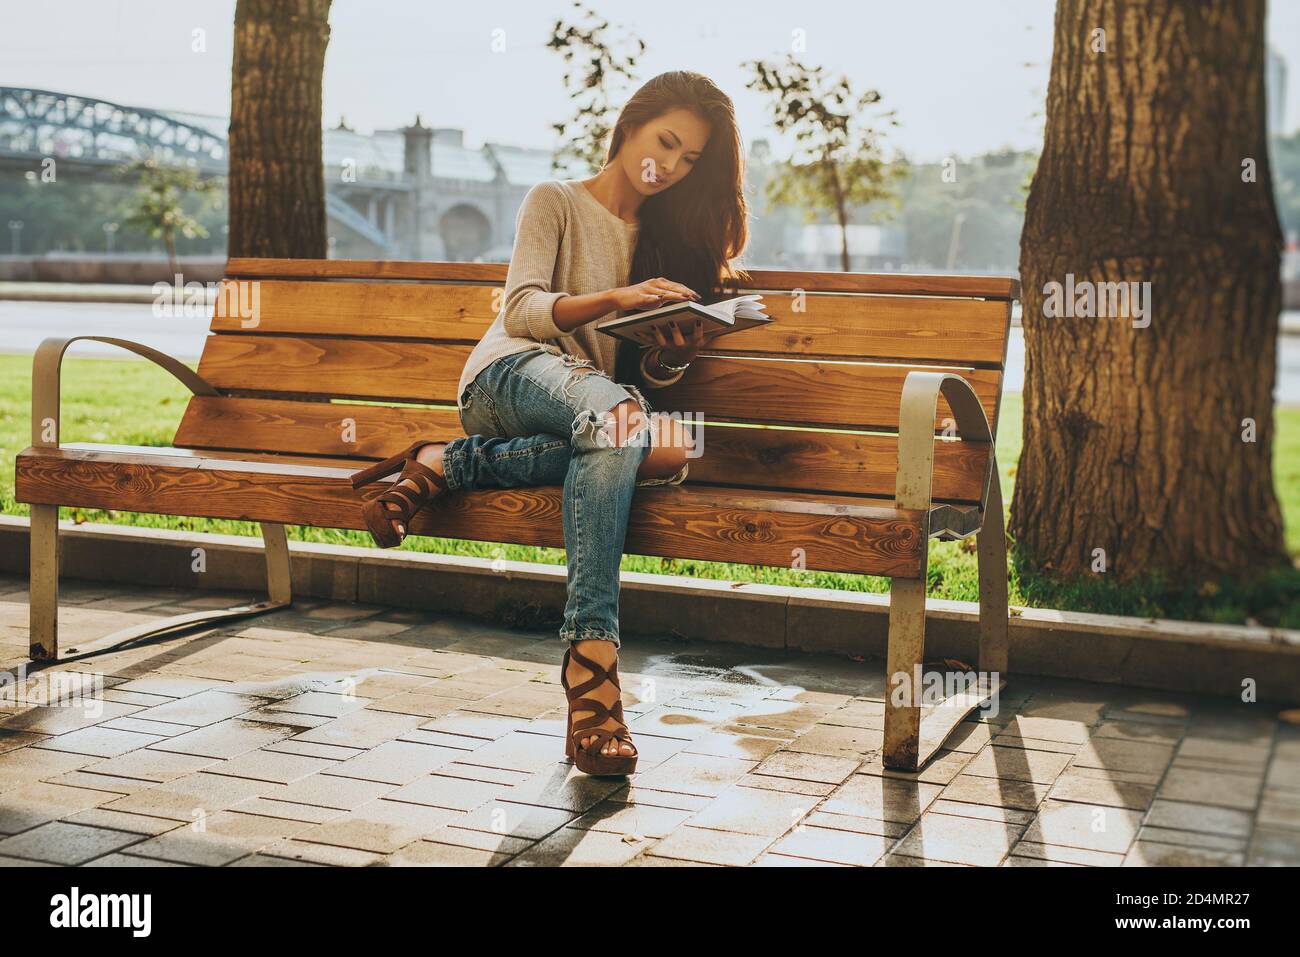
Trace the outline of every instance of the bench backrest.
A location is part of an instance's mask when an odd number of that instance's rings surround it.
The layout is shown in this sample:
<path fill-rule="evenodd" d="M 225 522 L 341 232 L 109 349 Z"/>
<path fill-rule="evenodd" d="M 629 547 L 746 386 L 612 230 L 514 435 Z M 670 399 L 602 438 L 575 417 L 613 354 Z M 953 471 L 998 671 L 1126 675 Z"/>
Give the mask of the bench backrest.
<path fill-rule="evenodd" d="M 997 277 L 754 271 L 745 292 L 761 292 L 774 324 L 720 340 L 697 359 L 682 383 L 649 395 L 656 409 L 692 415 L 704 423 L 704 456 L 692 462 L 689 482 L 893 498 L 895 484 L 899 403 L 904 377 L 913 369 L 955 371 L 970 381 L 996 431 L 1012 303 L 1019 294 L 1016 280 Z M 228 303 L 257 303 L 257 324 L 250 327 L 234 307 L 217 308 L 198 371 L 225 395 L 192 398 L 174 441 L 177 447 L 373 459 L 386 456 L 419 437 L 460 436 L 456 388 L 466 358 L 493 319 L 501 300 L 507 264 L 231 259 L 227 268 Z M 985 442 L 940 441 L 935 456 L 934 498 L 939 502 L 978 502 L 989 450 Z M 935 427 L 942 434 L 951 413 L 941 398 Z"/>

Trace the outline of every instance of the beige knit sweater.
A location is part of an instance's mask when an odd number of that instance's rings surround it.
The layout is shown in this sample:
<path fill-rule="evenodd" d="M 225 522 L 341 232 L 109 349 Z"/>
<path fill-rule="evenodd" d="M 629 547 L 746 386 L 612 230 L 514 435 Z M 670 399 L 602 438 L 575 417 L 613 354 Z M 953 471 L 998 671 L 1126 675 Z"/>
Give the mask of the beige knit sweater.
<path fill-rule="evenodd" d="M 518 213 L 513 250 L 506 281 L 503 308 L 469 356 L 458 383 L 457 402 L 478 373 L 497 358 L 552 343 L 565 352 L 587 358 L 598 368 L 613 378 L 618 340 L 595 330 L 597 323 L 621 314 L 614 310 L 567 332 L 554 325 L 553 304 L 563 296 L 595 293 L 627 285 L 640 224 L 626 222 L 600 203 L 579 180 L 538 182 L 526 195 Z M 653 377 L 642 368 L 647 386 L 659 387 L 675 383 L 684 373 L 667 378 Z"/>

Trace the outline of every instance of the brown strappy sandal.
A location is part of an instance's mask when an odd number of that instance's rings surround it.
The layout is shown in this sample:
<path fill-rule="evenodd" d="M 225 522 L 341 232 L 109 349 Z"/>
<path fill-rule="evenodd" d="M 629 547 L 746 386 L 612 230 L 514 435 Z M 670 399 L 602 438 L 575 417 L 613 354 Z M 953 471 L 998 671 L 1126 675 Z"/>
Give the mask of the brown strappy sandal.
<path fill-rule="evenodd" d="M 445 445 L 449 443 L 430 440 L 421 440 L 414 443 L 404 451 L 351 475 L 351 485 L 355 489 L 388 475 L 402 467 L 402 473 L 389 489 L 362 505 L 362 514 L 368 529 L 379 546 L 385 548 L 399 546 L 406 536 L 393 528 L 392 521 L 396 520 L 409 532 L 412 517 L 440 490 L 445 491 L 449 489 L 444 478 L 416 458 L 418 451 L 426 445 Z"/>
<path fill-rule="evenodd" d="M 597 700 L 583 696 L 606 681 L 612 682 L 616 688 L 620 688 L 616 665 L 608 670 L 580 653 L 570 645 L 563 658 L 561 668 L 561 680 L 569 705 L 566 740 L 566 756 L 572 758 L 577 768 L 587 774 L 601 776 L 612 775 L 621 776 L 634 773 L 639 755 L 603 754 L 601 750 L 606 741 L 612 740 L 634 746 L 624 721 L 621 694 L 611 707 Z M 573 688 L 569 687 L 567 676 L 570 657 L 592 673 L 592 677 Z M 615 730 L 595 728 L 612 716 L 623 726 Z M 589 711 L 593 713 L 575 722 L 573 716 L 576 711 Z M 585 748 L 580 746 L 581 739 L 592 736 L 596 739 Z"/>

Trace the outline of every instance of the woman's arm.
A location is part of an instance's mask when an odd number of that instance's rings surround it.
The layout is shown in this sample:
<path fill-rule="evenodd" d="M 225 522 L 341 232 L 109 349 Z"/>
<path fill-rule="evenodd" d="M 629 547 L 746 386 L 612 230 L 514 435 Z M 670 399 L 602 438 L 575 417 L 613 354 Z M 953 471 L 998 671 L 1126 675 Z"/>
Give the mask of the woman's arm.
<path fill-rule="evenodd" d="M 559 338 L 584 324 L 613 311 L 640 308 L 673 300 L 699 297 L 686 287 L 661 277 L 631 286 L 578 295 L 552 290 L 551 285 L 565 225 L 565 205 L 557 183 L 544 182 L 536 185 L 526 194 L 517 216 L 515 240 L 506 280 L 503 324 L 508 335 L 541 341 Z"/>
<path fill-rule="evenodd" d="M 560 328 L 553 319 L 553 307 L 556 301 L 567 296 L 564 292 L 552 290 L 551 286 L 565 225 L 565 206 L 557 183 L 544 182 L 534 185 L 524 197 L 516 221 L 516 234 L 506 280 L 503 324 L 507 333 L 513 337 L 546 340 L 565 335 L 571 327 Z"/>
<path fill-rule="evenodd" d="M 567 332 L 608 313 L 617 309 L 616 301 L 618 290 L 606 290 L 601 292 L 581 295 L 566 295 L 554 301 L 552 318 L 555 326 Z"/>
<path fill-rule="evenodd" d="M 630 286 L 621 287 L 590 294 L 565 296 L 555 300 L 552 309 L 552 319 L 556 326 L 567 331 L 573 329 L 610 312 L 657 306 L 669 301 L 699 298 L 689 288 L 660 277 Z"/>

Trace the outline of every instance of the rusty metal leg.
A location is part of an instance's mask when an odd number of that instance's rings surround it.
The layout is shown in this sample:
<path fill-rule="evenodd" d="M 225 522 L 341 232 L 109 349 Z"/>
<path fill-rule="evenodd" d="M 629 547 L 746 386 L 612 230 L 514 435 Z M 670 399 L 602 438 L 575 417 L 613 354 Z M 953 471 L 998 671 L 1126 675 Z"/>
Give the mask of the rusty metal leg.
<path fill-rule="evenodd" d="M 893 579 L 891 583 L 883 753 L 882 762 L 886 768 L 911 771 L 917 769 L 920 738 L 921 710 L 921 691 L 918 680 L 924 654 L 925 602 L 925 562 L 919 579 Z"/>
<path fill-rule="evenodd" d="M 269 600 L 279 605 L 289 605 L 292 601 L 291 561 L 283 524 L 261 523 L 261 530 L 264 541 Z"/>
<path fill-rule="evenodd" d="M 58 505 L 30 505 L 29 644 L 29 652 L 32 660 L 52 660 L 58 656 L 58 604 L 59 570 Z"/>
<path fill-rule="evenodd" d="M 42 561 L 39 567 L 51 569 L 52 576 L 42 572 L 41 582 L 50 582 L 38 588 L 38 552 L 42 557 L 54 554 L 51 544 L 55 539 L 41 531 L 36 512 L 39 508 L 51 508 L 57 516 L 57 509 L 51 506 L 33 506 L 32 539 L 33 560 L 31 613 L 32 619 L 31 657 L 45 659 L 81 657 L 114 649 L 129 642 L 229 620 L 257 615 L 288 606 L 292 603 L 291 586 L 291 560 L 283 524 L 262 524 L 267 566 L 268 600 L 221 609 L 193 612 L 132 626 L 60 651 L 56 642 L 57 561 Z M 38 641 L 38 634 L 48 636 Z"/>
<path fill-rule="evenodd" d="M 976 673 L 957 683 L 950 674 L 924 672 L 925 597 L 924 579 L 894 580 L 891 592 L 890 631 L 888 645 L 888 697 L 885 703 L 884 749 L 882 762 L 887 769 L 916 772 L 941 750 L 947 739 L 972 712 L 988 703 L 1005 682 Z"/>
<path fill-rule="evenodd" d="M 1009 663 L 1007 554 L 1002 499 L 997 469 L 994 461 L 982 526 L 977 538 L 980 605 L 979 671 L 996 682 L 1006 680 Z"/>

